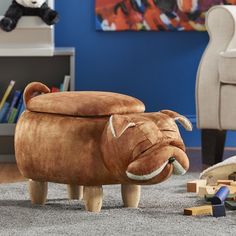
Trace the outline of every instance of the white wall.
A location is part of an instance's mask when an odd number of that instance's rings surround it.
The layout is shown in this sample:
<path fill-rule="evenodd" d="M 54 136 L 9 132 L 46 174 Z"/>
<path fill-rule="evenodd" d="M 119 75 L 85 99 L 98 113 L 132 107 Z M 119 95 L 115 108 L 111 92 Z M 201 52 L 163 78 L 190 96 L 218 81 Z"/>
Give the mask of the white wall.
<path fill-rule="evenodd" d="M 0 15 L 3 15 L 9 6 L 11 4 L 12 0 L 0 0 Z"/>

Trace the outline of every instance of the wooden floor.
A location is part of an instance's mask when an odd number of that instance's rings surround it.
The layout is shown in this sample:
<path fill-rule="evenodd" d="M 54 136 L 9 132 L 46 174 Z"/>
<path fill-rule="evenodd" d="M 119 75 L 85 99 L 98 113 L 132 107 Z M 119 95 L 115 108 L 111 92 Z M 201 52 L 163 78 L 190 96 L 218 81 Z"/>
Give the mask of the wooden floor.
<path fill-rule="evenodd" d="M 17 164 L 0 164 L 0 183 L 10 183 L 26 181 L 26 180 L 20 173 L 16 165 Z M 202 170 L 201 159 L 201 150 L 198 148 L 189 148 L 188 150 L 187 148 L 187 153 L 190 160 L 190 171 L 195 172 L 200 171 Z M 228 157 L 236 155 L 236 149 L 234 148 L 226 148 L 225 152 L 224 153 L 224 159 Z"/>

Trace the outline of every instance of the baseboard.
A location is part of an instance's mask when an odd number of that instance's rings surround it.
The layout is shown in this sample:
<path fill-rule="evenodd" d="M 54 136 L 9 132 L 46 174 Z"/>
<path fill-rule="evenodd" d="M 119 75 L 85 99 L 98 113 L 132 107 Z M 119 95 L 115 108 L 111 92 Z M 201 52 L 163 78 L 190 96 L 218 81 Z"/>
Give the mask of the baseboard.
<path fill-rule="evenodd" d="M 0 164 L 3 163 L 7 163 L 11 164 L 12 163 L 16 163 L 15 156 L 16 155 L 0 155 Z"/>

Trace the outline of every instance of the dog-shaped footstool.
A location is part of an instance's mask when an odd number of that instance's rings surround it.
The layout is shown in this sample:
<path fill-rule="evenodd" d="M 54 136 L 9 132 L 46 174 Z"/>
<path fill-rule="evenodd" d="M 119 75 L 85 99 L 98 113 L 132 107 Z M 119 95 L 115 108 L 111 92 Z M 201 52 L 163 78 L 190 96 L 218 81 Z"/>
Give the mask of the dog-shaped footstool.
<path fill-rule="evenodd" d="M 191 130 L 192 126 L 188 119 L 173 111 L 164 111 L 153 113 L 144 113 L 145 107 L 143 103 L 135 98 L 120 94 L 105 92 L 71 92 L 51 93 L 48 87 L 40 83 L 36 82 L 28 85 L 24 92 L 24 99 L 26 110 L 18 121 L 15 134 L 15 151 L 18 167 L 23 176 L 30 179 L 29 186 L 32 204 L 44 204 L 46 200 L 47 182 L 53 182 L 67 184 L 69 192 L 71 198 L 77 198 L 82 193 L 78 191 L 79 186 L 84 186 L 84 194 L 85 206 L 88 211 L 100 212 L 102 204 L 102 185 L 121 184 L 124 205 L 128 207 L 138 207 L 140 196 L 140 185 L 150 185 L 162 182 L 173 174 L 183 174 L 189 169 L 189 163 L 184 144 L 175 121 L 178 120 L 187 130 Z"/>

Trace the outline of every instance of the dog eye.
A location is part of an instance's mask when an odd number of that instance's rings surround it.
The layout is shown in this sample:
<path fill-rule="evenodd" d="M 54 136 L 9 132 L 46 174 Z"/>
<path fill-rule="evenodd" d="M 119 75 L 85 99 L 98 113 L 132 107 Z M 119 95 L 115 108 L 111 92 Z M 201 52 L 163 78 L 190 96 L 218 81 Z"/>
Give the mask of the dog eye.
<path fill-rule="evenodd" d="M 162 129 L 159 131 L 166 132 L 177 132 L 174 130 L 166 129 Z"/>

